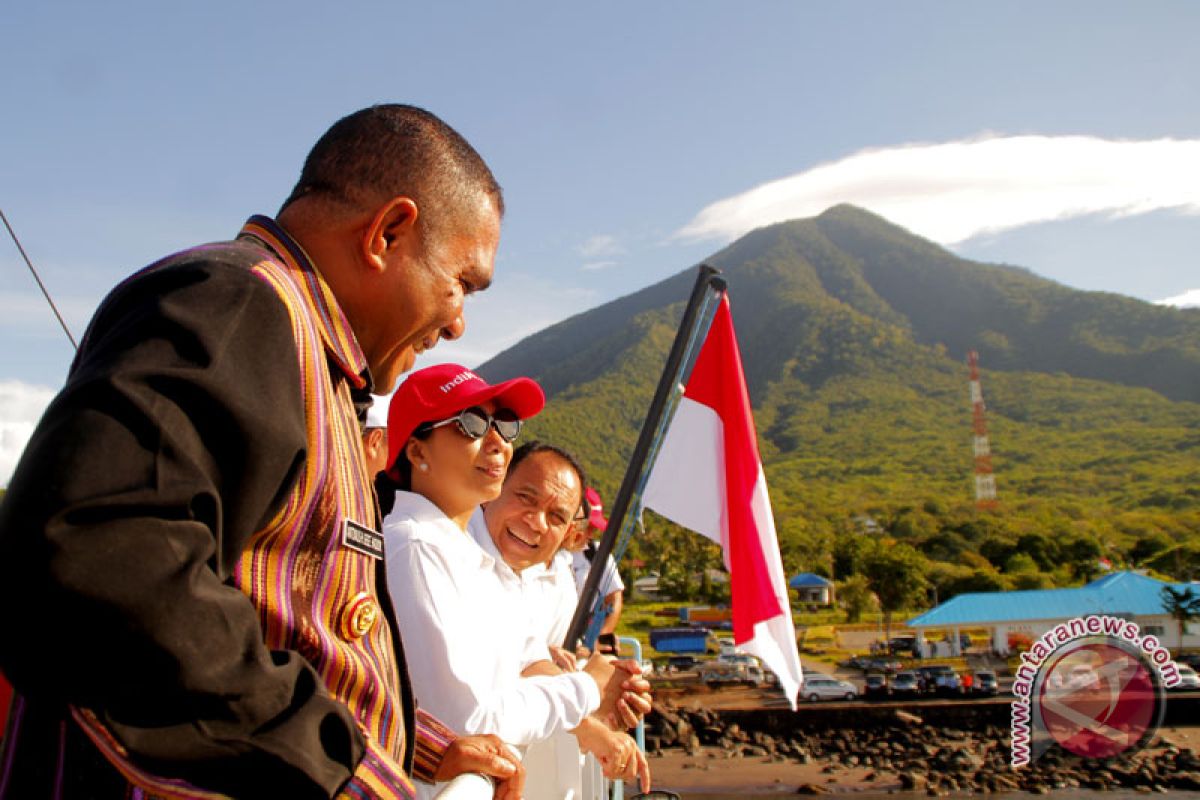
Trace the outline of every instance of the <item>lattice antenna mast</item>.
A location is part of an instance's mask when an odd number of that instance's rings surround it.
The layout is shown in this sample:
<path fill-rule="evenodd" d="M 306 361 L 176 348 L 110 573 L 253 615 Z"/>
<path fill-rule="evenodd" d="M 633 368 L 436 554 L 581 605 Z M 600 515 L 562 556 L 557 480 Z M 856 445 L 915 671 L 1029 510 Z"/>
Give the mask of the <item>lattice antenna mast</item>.
<path fill-rule="evenodd" d="M 973 412 L 973 424 L 974 470 L 976 507 L 980 509 L 994 509 L 997 505 L 996 486 L 992 468 L 990 446 L 986 428 L 985 407 L 978 369 L 978 353 L 972 349 L 968 354 L 970 396 Z"/>

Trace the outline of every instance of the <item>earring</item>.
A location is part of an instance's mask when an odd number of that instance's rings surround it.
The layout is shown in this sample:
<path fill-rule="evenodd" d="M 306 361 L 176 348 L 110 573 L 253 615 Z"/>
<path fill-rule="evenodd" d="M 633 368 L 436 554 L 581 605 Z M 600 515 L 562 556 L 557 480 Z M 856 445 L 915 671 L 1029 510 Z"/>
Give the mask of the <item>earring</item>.
<path fill-rule="evenodd" d="M 427 463 L 420 463 L 418 466 L 419 470 L 423 472 L 427 472 L 429 468 Z"/>

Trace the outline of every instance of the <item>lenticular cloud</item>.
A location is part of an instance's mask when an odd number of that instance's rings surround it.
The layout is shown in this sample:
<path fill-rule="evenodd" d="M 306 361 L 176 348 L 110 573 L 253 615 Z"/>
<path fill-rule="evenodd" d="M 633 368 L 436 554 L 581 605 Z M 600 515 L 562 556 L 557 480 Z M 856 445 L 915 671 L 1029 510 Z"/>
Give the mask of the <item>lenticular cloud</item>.
<path fill-rule="evenodd" d="M 1164 305 L 1173 306 L 1181 308 L 1200 308 L 1200 289 L 1191 289 L 1179 295 L 1171 297 L 1158 301 L 1158 305 Z"/>
<path fill-rule="evenodd" d="M 1128 216 L 1171 208 L 1189 214 L 1200 213 L 1200 140 L 1115 141 L 1083 136 L 998 136 L 936 144 L 915 144 L 864 151 L 749 190 L 711 204 L 675 234 L 675 238 L 694 241 L 715 239 L 731 240 L 755 228 L 795 218 L 812 217 L 838 203 L 850 203 L 872 211 L 924 237 L 949 246 L 980 235 L 1037 223 L 1093 214 Z"/>

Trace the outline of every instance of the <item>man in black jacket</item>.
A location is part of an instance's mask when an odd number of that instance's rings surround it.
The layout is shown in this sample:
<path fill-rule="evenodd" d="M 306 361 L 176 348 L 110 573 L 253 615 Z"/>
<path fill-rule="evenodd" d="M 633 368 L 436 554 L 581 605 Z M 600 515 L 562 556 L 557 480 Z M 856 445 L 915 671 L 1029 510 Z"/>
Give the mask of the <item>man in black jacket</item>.
<path fill-rule="evenodd" d="M 503 204 L 500 188 L 477 152 L 444 122 L 419 108 L 391 105 L 367 108 L 336 123 L 309 153 L 300 181 L 276 218 L 252 217 L 235 240 L 190 249 L 147 268 L 116 287 L 95 313 L 64 388 L 36 428 L 0 508 L 0 665 L 18 693 L 3 754 L 0 797 L 331 797 L 411 797 L 410 774 L 441 781 L 467 770 L 501 778 L 501 796 L 519 798 L 523 772 L 495 737 L 456 738 L 433 719 L 415 712 L 385 586 L 377 507 L 362 450 L 360 420 L 372 390 L 385 394 L 421 351 L 463 334 L 463 298 L 491 283 Z"/>

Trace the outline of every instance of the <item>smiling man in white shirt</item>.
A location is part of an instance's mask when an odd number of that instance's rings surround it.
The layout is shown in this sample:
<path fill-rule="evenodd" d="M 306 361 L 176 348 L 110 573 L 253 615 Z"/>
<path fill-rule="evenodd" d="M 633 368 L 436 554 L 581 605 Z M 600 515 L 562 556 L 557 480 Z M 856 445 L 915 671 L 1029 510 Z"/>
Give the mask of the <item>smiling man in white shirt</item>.
<path fill-rule="evenodd" d="M 481 512 L 474 515 L 467 529 L 485 552 L 497 558 L 496 569 L 507 589 L 523 606 L 527 629 L 546 647 L 548 628 L 560 625 L 564 609 L 561 599 L 571 600 L 574 580 L 548 570 L 548 563 L 577 524 L 582 521 L 584 471 L 575 458 L 562 449 L 534 441 L 524 445 L 515 452 L 499 497 L 485 505 Z M 628 734 L 614 732 L 590 717 L 573 730 L 581 751 L 595 754 L 608 777 L 640 778 L 644 790 L 650 788 L 649 764 Z M 644 697 L 626 696 L 623 720 L 610 720 L 611 727 L 636 723 L 636 717 L 649 710 L 648 683 Z M 542 662 L 535 669 L 540 672 L 561 672 Z"/>

